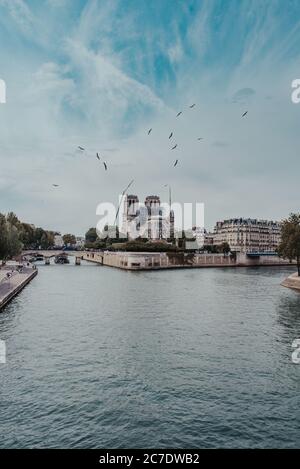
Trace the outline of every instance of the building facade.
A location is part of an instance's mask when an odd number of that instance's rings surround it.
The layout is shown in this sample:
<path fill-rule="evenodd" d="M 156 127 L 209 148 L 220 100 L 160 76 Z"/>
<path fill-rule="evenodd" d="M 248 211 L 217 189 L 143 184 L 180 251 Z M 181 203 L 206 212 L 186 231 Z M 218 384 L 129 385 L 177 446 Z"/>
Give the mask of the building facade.
<path fill-rule="evenodd" d="M 128 236 L 129 239 L 136 239 L 137 237 L 146 238 L 153 240 L 166 239 L 174 238 L 174 212 L 162 204 L 159 197 L 154 195 L 148 196 L 146 198 L 144 204 L 139 202 L 138 196 L 134 195 L 126 195 L 124 201 L 122 227 L 121 231 Z"/>
<path fill-rule="evenodd" d="M 206 228 L 194 226 L 192 229 L 192 234 L 195 239 L 196 240 L 199 247 L 208 246 L 212 246 L 214 243 L 214 234 L 212 233 L 207 232 Z"/>
<path fill-rule="evenodd" d="M 223 243 L 228 243 L 232 251 L 241 252 L 275 252 L 281 240 L 281 223 L 274 221 L 251 219 L 237 218 L 217 222 L 214 229 L 214 244 L 219 245 Z"/>
<path fill-rule="evenodd" d="M 75 247 L 78 249 L 83 249 L 85 244 L 85 238 L 83 237 L 77 236 L 76 238 L 76 242 Z"/>

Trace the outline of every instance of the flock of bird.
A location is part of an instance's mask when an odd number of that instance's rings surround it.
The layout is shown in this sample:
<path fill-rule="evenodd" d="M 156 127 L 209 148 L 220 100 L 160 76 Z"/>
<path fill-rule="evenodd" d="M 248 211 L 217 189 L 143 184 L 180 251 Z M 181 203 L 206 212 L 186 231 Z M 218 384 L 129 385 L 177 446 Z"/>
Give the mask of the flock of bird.
<path fill-rule="evenodd" d="M 172 166 L 176 167 L 179 161 L 177 158 Z M 192 109 L 196 107 L 196 103 L 194 103 L 188 107 L 190 108 L 191 109 Z M 178 146 L 177 142 L 172 148 L 171 146 L 171 150 L 175 150 Z M 183 111 L 179 111 L 176 116 L 176 118 L 183 114 Z M 246 111 L 242 114 L 242 118 L 246 116 L 248 113 L 248 111 Z M 172 131 L 169 136 L 169 141 L 173 136 L 174 135 L 173 131 Z M 148 131 L 148 135 L 150 135 L 153 129 L 151 127 Z M 203 140 L 203 137 L 198 137 L 197 140 L 199 141 Z"/>
<path fill-rule="evenodd" d="M 107 164 L 104 160 L 103 163 L 104 166 L 106 172 L 108 168 L 107 165 Z M 78 149 L 83 152 L 84 150 L 85 152 L 85 148 L 84 148 L 80 146 L 78 146 Z M 97 151 L 96 156 L 99 161 L 101 161 L 101 159 L 99 154 Z"/>
<path fill-rule="evenodd" d="M 108 169 L 108 167 L 106 161 L 101 162 L 103 163 L 105 170 L 106 172 Z M 82 152 L 85 152 L 85 148 L 81 146 L 76 147 Z M 96 157 L 100 162 L 101 160 L 101 158 L 98 152 L 96 152 Z M 52 184 L 52 186 L 56 188 L 60 186 L 57 184 Z"/>
<path fill-rule="evenodd" d="M 183 114 L 183 111 L 179 111 L 176 116 L 176 118 Z M 171 150 L 175 150 L 178 146 L 177 142 L 171 149 Z M 191 109 L 195 107 L 196 107 L 196 103 L 193 104 L 188 107 Z M 169 141 L 173 136 L 174 135 L 173 131 L 172 131 L 169 136 Z M 176 167 L 179 161 L 177 158 L 173 166 Z M 150 135 L 153 129 L 151 127 L 148 131 L 148 135 Z M 204 138 L 198 138 L 198 140 L 202 140 Z"/>
<path fill-rule="evenodd" d="M 108 167 L 106 161 L 103 160 L 102 163 L 104 167 L 105 171 L 107 171 Z M 174 135 L 175 134 L 172 130 L 168 137 L 170 141 Z M 85 148 L 81 146 L 78 146 L 78 148 L 81 152 L 85 152 Z M 96 152 L 96 158 L 101 162 L 101 158 L 98 152 Z M 194 103 L 188 107 L 188 108 L 192 109 L 196 107 L 196 103 Z M 178 146 L 177 142 L 171 148 L 171 150 L 175 150 Z M 176 159 L 173 165 L 175 167 L 178 165 L 179 159 Z M 183 111 L 179 111 L 176 116 L 176 118 L 183 114 Z M 241 117 L 244 118 L 248 113 L 248 111 L 245 111 L 242 115 Z M 132 180 L 125 190 L 122 195 L 123 195 L 133 182 Z M 148 129 L 148 134 L 149 136 L 152 132 L 153 128 Z M 197 140 L 202 142 L 203 138 L 204 137 L 198 137 Z M 52 186 L 56 188 L 60 186 L 57 184 L 52 184 Z"/>

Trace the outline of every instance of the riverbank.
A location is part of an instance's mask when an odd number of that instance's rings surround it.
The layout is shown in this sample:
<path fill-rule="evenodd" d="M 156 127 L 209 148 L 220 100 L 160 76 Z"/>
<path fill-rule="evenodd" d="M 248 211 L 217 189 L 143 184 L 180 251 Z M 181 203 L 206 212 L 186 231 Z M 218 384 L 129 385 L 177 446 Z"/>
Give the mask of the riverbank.
<path fill-rule="evenodd" d="M 261 266 L 290 266 L 290 262 L 278 257 L 275 253 L 269 254 L 265 253 L 257 254 L 252 253 L 248 254 L 244 253 L 238 253 L 234 256 L 230 255 L 216 254 L 207 254 L 187 252 L 115 252 L 105 251 L 103 252 L 85 252 L 82 257 L 84 260 L 97 263 L 102 265 L 119 268 L 125 270 L 154 270 L 167 269 L 190 268 L 217 267 L 238 267 Z"/>
<path fill-rule="evenodd" d="M 300 292 L 300 277 L 299 277 L 297 272 L 296 272 L 285 279 L 281 284 L 282 286 L 296 290 L 299 290 Z"/>
<path fill-rule="evenodd" d="M 0 312 L 38 273 L 37 269 L 36 269 L 31 266 L 27 267 L 23 267 L 21 271 L 16 270 L 17 265 L 8 265 L 0 269 Z M 7 273 L 11 274 L 9 278 L 7 278 Z"/>

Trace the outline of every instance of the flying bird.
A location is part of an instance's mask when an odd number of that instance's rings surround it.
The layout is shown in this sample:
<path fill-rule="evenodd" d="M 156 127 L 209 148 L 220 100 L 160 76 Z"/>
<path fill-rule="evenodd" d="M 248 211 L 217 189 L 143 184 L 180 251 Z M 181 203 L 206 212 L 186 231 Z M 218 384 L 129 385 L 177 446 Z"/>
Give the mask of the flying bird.
<path fill-rule="evenodd" d="M 176 149 L 178 145 L 176 144 L 170 149 L 172 150 Z"/>
<path fill-rule="evenodd" d="M 96 154 L 97 159 L 100 160 L 100 157 L 98 151 Z"/>
<path fill-rule="evenodd" d="M 200 141 L 204 139 L 203 138 L 201 137 L 196 140 Z"/>
<path fill-rule="evenodd" d="M 188 107 L 193 108 L 197 105 L 195 103 L 193 104 Z"/>
<path fill-rule="evenodd" d="M 103 163 L 105 170 L 106 172 L 107 170 L 107 166 L 106 162 L 103 162 Z"/>
<path fill-rule="evenodd" d="M 248 111 L 247 111 L 243 113 L 242 117 L 245 117 L 247 115 Z"/>
<path fill-rule="evenodd" d="M 174 167 L 176 167 L 178 163 L 179 160 L 177 158 L 174 164 Z"/>
<path fill-rule="evenodd" d="M 53 187 L 59 187 L 59 185 L 57 184 L 52 184 Z"/>
<path fill-rule="evenodd" d="M 175 116 L 178 117 L 182 114 L 182 111 L 178 112 L 179 113 Z"/>
<path fill-rule="evenodd" d="M 171 139 L 173 135 L 173 132 L 171 132 L 169 136 L 169 139 Z"/>
<path fill-rule="evenodd" d="M 82 151 L 86 150 L 82 147 L 80 146 L 79 146 L 77 147 Z"/>
<path fill-rule="evenodd" d="M 151 127 L 148 131 L 148 134 L 149 136 L 152 131 L 152 129 Z"/>

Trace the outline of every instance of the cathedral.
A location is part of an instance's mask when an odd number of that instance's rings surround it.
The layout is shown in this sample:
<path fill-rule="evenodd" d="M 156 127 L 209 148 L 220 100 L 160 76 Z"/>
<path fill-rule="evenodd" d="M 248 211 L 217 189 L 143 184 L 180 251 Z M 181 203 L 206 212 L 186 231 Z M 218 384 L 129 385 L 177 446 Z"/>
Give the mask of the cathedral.
<path fill-rule="evenodd" d="M 121 231 L 128 236 L 128 239 L 135 239 L 139 237 L 154 240 L 166 240 L 174 238 L 174 214 L 169 204 L 161 204 L 160 199 L 158 196 L 151 195 L 146 197 L 144 204 L 139 201 L 138 196 L 134 195 L 126 195 L 124 201 L 122 227 Z"/>

